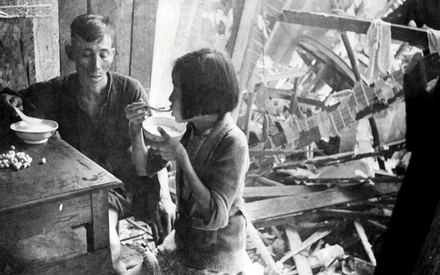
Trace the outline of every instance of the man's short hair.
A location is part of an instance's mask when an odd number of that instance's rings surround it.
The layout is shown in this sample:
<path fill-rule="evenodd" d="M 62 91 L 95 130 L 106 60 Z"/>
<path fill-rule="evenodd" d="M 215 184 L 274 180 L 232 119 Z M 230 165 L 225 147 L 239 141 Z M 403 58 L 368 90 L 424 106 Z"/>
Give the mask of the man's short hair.
<path fill-rule="evenodd" d="M 80 37 L 87 42 L 92 42 L 103 38 L 107 34 L 109 34 L 111 38 L 113 44 L 114 38 L 114 29 L 110 22 L 109 17 L 105 16 L 93 14 L 84 14 L 76 17 L 71 24 L 71 38 L 74 39 Z"/>
<path fill-rule="evenodd" d="M 231 60 L 226 53 L 215 49 L 204 48 L 184 55 L 175 61 L 172 73 L 174 77 L 179 77 L 181 86 L 182 100 L 182 115 L 183 119 L 188 119 L 198 115 L 217 114 L 221 116 L 228 112 L 232 111 L 237 106 L 239 98 L 239 90 L 237 77 Z"/>

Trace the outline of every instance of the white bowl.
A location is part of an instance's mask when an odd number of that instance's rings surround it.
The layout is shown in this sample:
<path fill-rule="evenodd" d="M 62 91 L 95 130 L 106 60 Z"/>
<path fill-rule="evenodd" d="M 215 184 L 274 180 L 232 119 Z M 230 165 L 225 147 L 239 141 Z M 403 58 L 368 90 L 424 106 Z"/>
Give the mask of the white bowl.
<path fill-rule="evenodd" d="M 184 134 L 186 130 L 186 126 L 184 123 L 180 123 L 176 122 L 174 118 L 170 117 L 160 116 L 151 116 L 146 119 L 142 124 L 143 131 L 144 137 L 152 141 L 157 142 L 161 142 L 165 140 L 163 138 L 160 134 L 157 129 L 157 127 L 161 127 L 170 137 L 179 139 L 180 140 Z"/>
<path fill-rule="evenodd" d="M 50 120 L 44 120 L 40 123 L 32 123 L 21 121 L 11 124 L 10 128 L 14 131 L 17 136 L 22 139 L 25 143 L 32 144 L 39 144 L 47 142 L 48 138 L 52 136 L 58 128 L 58 123 L 54 121 Z"/>

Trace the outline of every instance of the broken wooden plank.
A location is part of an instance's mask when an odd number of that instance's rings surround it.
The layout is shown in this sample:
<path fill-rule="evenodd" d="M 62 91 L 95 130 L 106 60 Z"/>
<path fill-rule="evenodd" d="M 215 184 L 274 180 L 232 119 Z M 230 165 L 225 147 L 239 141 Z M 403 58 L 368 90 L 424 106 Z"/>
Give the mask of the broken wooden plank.
<path fill-rule="evenodd" d="M 339 185 L 349 185 L 367 183 L 380 183 L 384 182 L 386 183 L 397 182 L 401 182 L 403 178 L 399 176 L 391 177 L 371 177 L 365 178 L 361 177 L 341 178 L 311 178 L 299 177 L 287 176 L 283 181 L 284 184 L 296 184 L 300 183 L 305 182 L 309 184 L 319 184 L 330 185 L 334 184 Z"/>
<path fill-rule="evenodd" d="M 151 1 L 134 1 L 133 14 L 133 21 L 131 39 L 132 37 L 130 72 L 130 76 L 138 79 L 146 90 L 150 90 L 152 71 L 154 44 L 155 39 L 156 19 L 159 1 L 157 0 Z"/>
<path fill-rule="evenodd" d="M 311 268 L 309 264 L 308 263 L 308 258 L 305 256 L 298 254 L 297 254 L 293 256 L 293 258 L 299 275 L 312 275 L 313 273 Z M 288 238 L 290 247 L 292 249 L 299 246 L 302 242 L 299 233 L 291 226 L 286 224 L 285 228 L 286 234 Z"/>
<path fill-rule="evenodd" d="M 274 168 L 274 170 L 290 168 L 294 168 L 299 166 L 303 166 L 307 164 L 313 164 L 318 167 L 320 166 L 324 166 L 338 164 L 350 161 L 357 160 L 369 157 L 376 157 L 394 153 L 394 152 L 402 150 L 405 147 L 401 147 L 397 148 L 393 148 L 384 150 L 380 150 L 373 152 L 358 154 L 352 151 L 328 156 L 320 156 L 313 159 L 307 160 L 308 159 L 303 160 L 278 164 Z"/>
<path fill-rule="evenodd" d="M 249 218 L 254 225 L 258 227 L 267 227 L 267 225 L 274 225 L 287 221 L 291 217 L 303 212 L 314 210 L 326 207 L 378 197 L 388 196 L 397 193 L 400 187 L 400 183 L 385 183 L 376 185 L 361 185 L 345 187 L 335 187 L 324 191 L 298 195 L 292 196 L 279 197 L 246 203 L 245 206 Z"/>
<path fill-rule="evenodd" d="M 282 79 L 293 78 L 297 78 L 303 76 L 307 71 L 303 69 L 296 68 L 292 68 L 287 71 L 278 73 L 272 75 L 267 72 L 264 75 L 264 79 L 261 80 L 265 82 L 278 81 Z"/>
<path fill-rule="evenodd" d="M 283 10 L 278 19 L 279 21 L 284 22 L 304 25 L 329 29 L 335 29 L 339 31 L 349 31 L 363 34 L 367 33 L 372 21 L 372 20 L 365 19 L 354 17 L 342 16 L 322 13 L 314 12 L 306 12 L 294 10 Z M 428 49 L 428 39 L 426 30 L 393 24 L 391 24 L 391 36 L 393 39 L 407 42 L 412 45 L 424 49 Z"/>
<path fill-rule="evenodd" d="M 260 157 L 264 156 L 283 155 L 288 155 L 302 153 L 311 152 L 309 151 L 316 152 L 322 152 L 322 150 L 306 150 L 300 149 L 298 150 L 249 150 L 249 153 L 250 157 Z"/>
<path fill-rule="evenodd" d="M 326 230 L 324 231 L 318 231 L 313 234 L 307 239 L 298 246 L 297 246 L 293 249 L 284 255 L 278 262 L 279 263 L 283 263 L 290 258 L 309 247 L 310 246 L 317 241 L 323 238 L 332 232 L 330 230 Z"/>
<path fill-rule="evenodd" d="M 253 41 L 251 41 L 251 37 L 252 31 L 255 27 L 255 24 L 258 13 L 258 11 L 261 6 L 261 0 L 253 0 L 249 1 L 245 1 L 240 21 L 240 23 L 236 39 L 233 50 L 232 59 L 233 65 L 237 72 L 241 72 L 242 65 L 245 58 L 245 52 L 253 45 Z"/>
<path fill-rule="evenodd" d="M 280 274 L 281 272 L 280 268 L 278 267 L 277 266 L 275 262 L 258 233 L 258 231 L 252 224 L 248 219 L 247 226 L 247 232 L 252 243 L 256 246 L 257 250 L 260 254 L 265 263 L 266 263 L 272 272 L 271 274 Z"/>
<path fill-rule="evenodd" d="M 274 88 L 266 87 L 264 91 L 266 98 L 277 98 L 287 100 L 291 100 L 293 92 L 292 90 Z M 326 109 L 327 107 L 325 104 L 325 102 L 304 97 L 297 97 L 298 102 L 301 103 L 315 106 L 317 107 Z"/>
<path fill-rule="evenodd" d="M 371 244 L 369 242 L 364 229 L 362 225 L 359 221 L 354 221 L 354 224 L 359 237 L 360 237 L 362 243 L 371 262 L 375 267 L 376 265 L 376 260 L 373 252 L 371 248 Z"/>
<path fill-rule="evenodd" d="M 273 180 L 268 179 L 264 177 L 260 177 L 258 176 L 253 178 L 255 179 L 255 180 L 260 183 L 266 186 L 283 186 L 285 185 L 281 183 Z"/>
<path fill-rule="evenodd" d="M 289 196 L 303 194 L 320 191 L 327 189 L 325 186 L 307 186 L 301 185 L 289 186 L 283 185 L 281 186 L 275 186 L 249 187 L 245 187 L 243 195 L 243 199 L 256 198 L 264 198 L 284 196 Z"/>
<path fill-rule="evenodd" d="M 320 209 L 318 212 L 319 215 L 333 217 L 341 217 L 343 218 L 356 220 L 357 219 L 368 219 L 385 220 L 389 220 L 390 216 L 382 214 L 368 212 L 354 211 L 342 209 Z"/>

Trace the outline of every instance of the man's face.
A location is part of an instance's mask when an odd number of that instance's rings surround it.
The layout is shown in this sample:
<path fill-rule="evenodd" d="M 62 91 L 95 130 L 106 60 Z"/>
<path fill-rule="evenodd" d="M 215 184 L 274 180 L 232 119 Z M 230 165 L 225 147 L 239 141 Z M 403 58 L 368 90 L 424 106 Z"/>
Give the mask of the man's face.
<path fill-rule="evenodd" d="M 107 78 L 106 74 L 111 66 L 114 56 L 115 50 L 112 46 L 112 41 L 111 36 L 107 34 L 101 39 L 96 40 L 92 42 L 87 42 L 80 37 L 72 38 L 72 51 L 71 60 L 75 62 L 77 72 L 79 76 L 81 85 L 85 88 L 93 90 L 102 89 L 107 85 Z"/>

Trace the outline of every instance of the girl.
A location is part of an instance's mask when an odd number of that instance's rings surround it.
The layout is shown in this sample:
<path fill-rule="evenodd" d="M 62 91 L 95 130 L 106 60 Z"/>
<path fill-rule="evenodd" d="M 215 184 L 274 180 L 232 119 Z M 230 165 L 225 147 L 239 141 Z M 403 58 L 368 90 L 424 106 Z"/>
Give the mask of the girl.
<path fill-rule="evenodd" d="M 144 115 L 145 103 L 137 102 L 126 107 L 126 115 L 129 120 L 132 137 L 133 155 L 138 173 L 142 175 L 152 170 L 147 166 L 154 164 L 148 162 L 150 150 L 160 154 L 163 160 L 176 162 L 176 181 L 177 203 L 175 229 L 166 237 L 165 241 L 152 252 L 147 252 L 142 264 L 128 270 L 128 274 L 235 274 L 242 272 L 245 254 L 246 222 L 242 211 L 244 204 L 242 196 L 245 176 L 249 165 L 248 145 L 245 135 L 235 124 L 230 113 L 237 105 L 239 97 L 238 81 L 231 61 L 225 54 L 217 50 L 202 49 L 187 54 L 176 60 L 172 71 L 173 91 L 170 97 L 172 112 L 177 122 L 187 122 L 187 130 L 181 141 L 170 137 L 162 128 L 157 128 L 166 141 L 158 143 L 146 141 L 150 146 L 146 147 L 142 134 L 141 125 Z"/>

